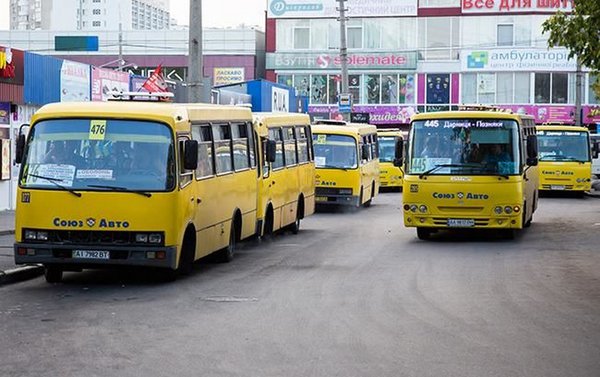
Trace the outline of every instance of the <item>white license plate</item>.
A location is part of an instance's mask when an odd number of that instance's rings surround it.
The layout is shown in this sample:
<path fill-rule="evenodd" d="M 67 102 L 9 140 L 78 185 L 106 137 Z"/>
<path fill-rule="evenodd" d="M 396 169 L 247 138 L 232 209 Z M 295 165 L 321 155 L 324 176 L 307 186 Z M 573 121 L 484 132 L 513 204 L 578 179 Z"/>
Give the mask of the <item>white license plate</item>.
<path fill-rule="evenodd" d="M 565 190 L 565 186 L 563 185 L 551 185 L 551 190 Z"/>
<path fill-rule="evenodd" d="M 473 219 L 448 219 L 446 224 L 450 227 L 473 227 L 475 224 L 475 220 Z"/>
<path fill-rule="evenodd" d="M 110 256 L 109 251 L 87 250 L 73 250 L 72 253 L 72 258 L 85 259 L 110 259 Z"/>

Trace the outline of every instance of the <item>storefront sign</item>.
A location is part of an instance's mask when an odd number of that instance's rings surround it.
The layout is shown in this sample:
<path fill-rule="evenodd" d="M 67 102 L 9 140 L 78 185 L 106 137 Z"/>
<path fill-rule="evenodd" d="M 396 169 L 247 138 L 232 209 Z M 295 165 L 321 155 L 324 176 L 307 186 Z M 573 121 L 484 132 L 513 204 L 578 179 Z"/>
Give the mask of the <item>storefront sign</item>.
<path fill-rule="evenodd" d="M 24 55 L 23 51 L 14 49 L 13 48 L 0 46 L 0 82 L 21 85 L 24 83 Z"/>
<path fill-rule="evenodd" d="M 241 68 L 214 68 L 213 79 L 213 86 L 217 86 L 233 84 L 245 81 L 245 70 L 242 66 Z"/>
<path fill-rule="evenodd" d="M 463 50 L 461 54 L 461 68 L 463 72 L 480 71 L 570 71 L 576 71 L 576 60 L 568 58 L 569 52 L 565 49 L 546 49 L 524 48 L 522 49 L 501 49 L 479 50 Z"/>
<path fill-rule="evenodd" d="M 574 0 L 461 0 L 462 13 L 476 13 L 480 14 L 489 13 L 513 13 L 522 12 L 555 13 L 556 11 L 569 12 L 573 11 L 573 6 Z"/>
<path fill-rule="evenodd" d="M 321 69 L 325 70 L 330 69 L 339 69 L 341 66 L 341 59 L 339 55 L 326 53 L 321 54 L 307 53 L 267 53 L 266 60 L 266 68 L 275 70 L 298 69 Z M 387 53 L 348 54 L 348 65 L 349 69 L 396 69 L 415 70 L 417 65 L 417 57 L 416 52 L 404 52 L 398 53 L 391 52 Z"/>
<path fill-rule="evenodd" d="M 61 69 L 61 102 L 76 101 L 90 101 L 90 66 L 85 64 L 64 60 Z"/>
<path fill-rule="evenodd" d="M 368 113 L 370 124 L 408 124 L 410 121 L 410 117 L 416 113 L 416 108 L 413 106 L 395 106 L 373 105 L 354 105 L 352 108 L 353 113 Z M 335 119 L 340 115 L 336 106 L 315 106 L 311 105 L 309 108 L 309 113 L 316 115 L 327 114 L 326 118 Z"/>
<path fill-rule="evenodd" d="M 339 17 L 339 4 L 338 0 L 268 0 L 267 18 L 335 18 Z M 344 2 L 347 9 L 347 16 L 352 17 L 360 17 L 367 16 L 371 17 L 380 16 L 417 16 L 417 0 L 348 0 Z"/>
<path fill-rule="evenodd" d="M 587 106 L 583 108 L 582 122 L 585 124 L 598 123 L 600 123 L 600 106 Z"/>
<path fill-rule="evenodd" d="M 8 125 L 10 122 L 10 103 L 6 102 L 0 102 L 0 124 L 4 125 Z"/>
<path fill-rule="evenodd" d="M 92 101 L 104 101 L 111 96 L 109 96 L 109 92 L 114 91 L 129 91 L 129 73 L 110 70 L 92 67 Z"/>
<path fill-rule="evenodd" d="M 575 106 L 565 106 L 543 105 L 499 105 L 499 107 L 509 109 L 516 113 L 532 115 L 535 119 L 535 123 L 538 124 L 549 122 L 557 122 L 567 124 L 574 124 Z"/>

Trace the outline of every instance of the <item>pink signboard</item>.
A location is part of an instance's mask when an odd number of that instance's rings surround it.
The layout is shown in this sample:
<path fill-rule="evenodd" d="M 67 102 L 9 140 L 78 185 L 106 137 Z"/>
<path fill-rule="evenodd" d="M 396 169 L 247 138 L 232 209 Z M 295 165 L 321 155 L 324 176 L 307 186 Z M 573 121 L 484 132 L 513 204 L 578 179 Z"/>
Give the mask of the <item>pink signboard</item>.
<path fill-rule="evenodd" d="M 94 67 L 92 67 L 92 101 L 105 101 L 109 96 L 109 92 L 114 91 L 129 91 L 129 73 Z"/>
<path fill-rule="evenodd" d="M 385 106 L 381 105 L 377 106 L 371 105 L 356 105 L 351 108 L 353 112 L 370 113 L 370 124 L 408 124 L 410 121 L 410 117 L 416 113 L 416 106 Z M 328 119 L 336 119 L 340 117 L 337 106 L 309 106 L 309 113 L 318 114 L 329 114 Z"/>
<path fill-rule="evenodd" d="M 582 112 L 583 110 L 582 120 L 584 124 L 599 123 L 600 123 L 600 105 L 598 106 L 587 106 L 583 107 Z"/>
<path fill-rule="evenodd" d="M 509 109 L 518 114 L 526 114 L 534 116 L 536 124 L 551 122 L 559 122 L 565 124 L 574 124 L 575 106 L 535 105 L 499 105 L 499 107 Z"/>

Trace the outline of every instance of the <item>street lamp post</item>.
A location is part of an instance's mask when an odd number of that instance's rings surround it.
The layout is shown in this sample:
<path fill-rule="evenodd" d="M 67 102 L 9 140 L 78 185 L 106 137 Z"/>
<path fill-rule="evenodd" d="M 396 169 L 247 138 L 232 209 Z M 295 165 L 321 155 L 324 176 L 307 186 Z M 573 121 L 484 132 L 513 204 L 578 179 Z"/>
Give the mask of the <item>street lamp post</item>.
<path fill-rule="evenodd" d="M 337 0 L 339 4 L 338 9 L 339 13 L 340 31 L 340 52 L 341 74 L 341 92 L 339 95 L 340 97 L 349 95 L 349 85 L 347 53 L 347 45 L 346 22 L 347 21 L 345 3 L 348 0 Z M 349 113 L 341 113 L 345 121 L 349 120 Z M 351 102 L 354 100 L 350 98 Z"/>

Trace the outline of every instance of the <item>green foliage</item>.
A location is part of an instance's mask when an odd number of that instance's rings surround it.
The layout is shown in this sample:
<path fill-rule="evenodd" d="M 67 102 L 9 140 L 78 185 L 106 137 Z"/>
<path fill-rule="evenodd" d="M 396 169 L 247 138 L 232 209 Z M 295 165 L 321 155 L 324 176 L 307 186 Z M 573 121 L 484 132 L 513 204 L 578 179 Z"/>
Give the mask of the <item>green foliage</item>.
<path fill-rule="evenodd" d="M 572 14 L 566 14 L 562 12 L 558 12 L 554 15 L 545 21 L 542 25 L 544 33 L 549 33 L 548 43 L 550 47 L 559 46 L 563 46 L 568 49 L 571 57 L 578 57 L 581 64 L 593 70 L 597 76 L 600 72 L 600 0 L 576 0 Z M 600 83 L 596 82 L 598 84 L 593 86 L 597 96 L 600 96 Z"/>

